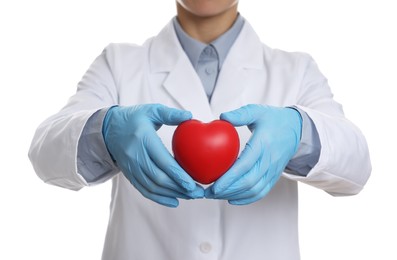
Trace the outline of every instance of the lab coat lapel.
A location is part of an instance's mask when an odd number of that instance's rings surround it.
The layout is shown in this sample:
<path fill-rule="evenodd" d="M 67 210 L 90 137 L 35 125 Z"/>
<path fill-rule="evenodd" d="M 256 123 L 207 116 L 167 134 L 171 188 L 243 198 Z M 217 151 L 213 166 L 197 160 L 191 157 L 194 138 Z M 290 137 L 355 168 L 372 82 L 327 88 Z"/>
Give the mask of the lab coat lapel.
<path fill-rule="evenodd" d="M 231 48 L 225 60 L 217 81 L 211 101 L 211 106 L 213 113 L 217 116 L 221 113 L 235 109 L 245 105 L 245 101 L 244 96 L 249 95 L 255 95 L 255 93 L 248 93 L 254 84 L 260 84 L 257 82 L 263 82 L 262 80 L 258 80 L 258 76 L 262 77 L 266 77 L 263 58 L 263 47 L 260 40 L 249 23 L 245 20 L 245 24 L 235 42 Z"/>
<path fill-rule="evenodd" d="M 167 73 L 166 79 L 162 83 L 167 92 L 181 108 L 192 112 L 194 118 L 204 121 L 209 121 L 215 119 L 211 111 L 208 100 L 201 82 L 198 76 L 181 46 L 175 33 L 172 20 L 160 33 L 153 41 L 150 52 L 150 64 L 152 73 Z"/>
<path fill-rule="evenodd" d="M 150 61 L 151 73 L 166 73 L 167 75 L 162 84 L 167 92 L 181 108 L 191 111 L 196 118 L 203 121 L 209 121 L 218 117 L 220 113 L 235 109 L 244 105 L 246 101 L 245 96 L 255 95 L 255 93 L 250 93 L 250 89 L 258 82 L 262 82 L 266 75 L 266 71 L 263 58 L 263 47 L 261 41 L 254 31 L 250 24 L 246 20 L 244 26 L 240 34 L 231 48 L 228 55 L 225 60 L 217 81 L 210 103 L 209 103 L 201 82 L 198 76 L 181 46 L 175 32 L 172 21 L 153 40 L 150 49 Z M 263 77 L 260 81 L 257 77 Z"/>
<path fill-rule="evenodd" d="M 195 71 L 190 63 L 190 61 L 181 57 L 181 58 L 176 65 L 169 74 L 167 78 L 164 83 L 164 86 L 167 90 L 170 95 L 185 109 L 192 112 L 194 117 L 198 117 L 199 120 L 206 121 L 212 120 L 213 116 L 209 105 L 208 100 L 201 82 Z"/>

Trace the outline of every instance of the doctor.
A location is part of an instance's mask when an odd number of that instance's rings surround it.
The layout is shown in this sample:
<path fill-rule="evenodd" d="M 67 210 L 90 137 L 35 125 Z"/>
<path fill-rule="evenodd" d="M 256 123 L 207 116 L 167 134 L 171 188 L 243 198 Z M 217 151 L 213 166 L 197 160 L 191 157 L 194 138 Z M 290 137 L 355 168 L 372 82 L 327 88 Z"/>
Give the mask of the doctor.
<path fill-rule="evenodd" d="M 261 43 L 251 26 L 237 11 L 238 0 L 177 0 L 177 14 L 156 37 L 148 39 L 142 46 L 127 44 L 110 44 L 95 60 L 80 82 L 76 93 L 62 110 L 45 121 L 38 127 L 30 148 L 29 157 L 39 177 L 47 183 L 75 190 L 112 179 L 113 185 L 110 218 L 102 259 L 224 259 L 231 260 L 252 259 L 290 260 L 299 259 L 297 220 L 298 181 L 319 188 L 334 196 L 357 194 L 364 186 L 370 174 L 371 166 L 366 141 L 359 129 L 344 117 L 341 106 L 334 100 L 326 79 L 320 72 L 311 57 L 302 53 L 291 53 L 271 48 Z M 171 138 L 176 125 L 193 117 L 205 121 L 221 118 L 234 124 L 239 132 L 242 146 L 239 158 L 229 171 L 211 186 L 203 187 L 196 183 L 176 162 L 170 153 Z"/>

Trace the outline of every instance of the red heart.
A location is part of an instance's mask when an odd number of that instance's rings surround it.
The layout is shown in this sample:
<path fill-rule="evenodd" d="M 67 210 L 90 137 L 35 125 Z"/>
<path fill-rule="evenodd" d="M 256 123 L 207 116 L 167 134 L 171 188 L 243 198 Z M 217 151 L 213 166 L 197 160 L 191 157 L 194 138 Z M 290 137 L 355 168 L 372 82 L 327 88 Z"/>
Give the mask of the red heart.
<path fill-rule="evenodd" d="M 203 123 L 197 120 L 189 120 L 180 124 L 174 132 L 172 143 L 172 147 L 175 158 L 182 168 L 196 181 L 203 184 L 208 184 L 213 182 L 223 175 L 232 165 L 236 160 L 239 150 L 239 137 L 237 132 L 233 125 L 228 122 L 221 120 L 215 120 L 209 123 Z"/>

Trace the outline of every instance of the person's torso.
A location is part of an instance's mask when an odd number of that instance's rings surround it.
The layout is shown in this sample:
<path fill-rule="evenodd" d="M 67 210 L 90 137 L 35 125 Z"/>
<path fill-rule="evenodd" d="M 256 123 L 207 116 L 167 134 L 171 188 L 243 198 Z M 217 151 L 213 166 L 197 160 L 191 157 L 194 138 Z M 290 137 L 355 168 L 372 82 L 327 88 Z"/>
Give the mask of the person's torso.
<path fill-rule="evenodd" d="M 168 208 L 157 204 L 143 197 L 128 181 L 121 173 L 113 179 L 113 185 L 110 222 L 105 244 L 103 259 L 170 259 L 174 260 L 197 259 L 219 259 L 236 260 L 247 259 L 294 260 L 299 259 L 299 253 L 297 223 L 297 183 L 281 177 L 281 179 L 267 196 L 258 202 L 244 206 L 233 206 L 224 201 L 202 199 L 198 200 L 181 200 L 178 208 Z M 220 74 L 210 104 L 200 80 L 180 46 L 169 24 L 158 36 L 149 40 L 142 46 L 115 46 L 113 68 L 117 67 L 115 77 L 118 84 L 119 105 L 132 105 L 150 103 L 159 103 L 169 106 L 191 111 L 194 118 L 206 122 L 217 119 L 220 113 L 236 109 L 247 104 L 264 104 L 278 106 L 295 105 L 298 101 L 299 80 L 303 71 L 299 66 L 299 54 L 289 54 L 268 48 L 260 43 L 250 26 L 246 25 L 226 59 Z M 171 153 L 171 140 L 175 127 L 163 126 L 157 133 Z M 242 150 L 251 134 L 247 127 L 237 127 Z"/>

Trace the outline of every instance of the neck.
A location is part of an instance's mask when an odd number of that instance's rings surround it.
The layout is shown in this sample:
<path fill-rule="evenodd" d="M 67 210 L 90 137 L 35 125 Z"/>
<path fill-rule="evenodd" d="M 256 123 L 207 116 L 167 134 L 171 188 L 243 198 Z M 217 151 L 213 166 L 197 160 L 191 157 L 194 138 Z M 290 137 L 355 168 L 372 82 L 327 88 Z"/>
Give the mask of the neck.
<path fill-rule="evenodd" d="M 206 43 L 210 43 L 216 39 L 221 35 L 227 31 L 233 24 L 236 19 L 238 14 L 237 9 L 237 5 L 229 9 L 222 13 L 216 15 L 205 17 L 195 15 L 187 11 L 181 6 L 177 3 L 178 20 L 185 32 L 193 38 L 201 42 Z"/>

